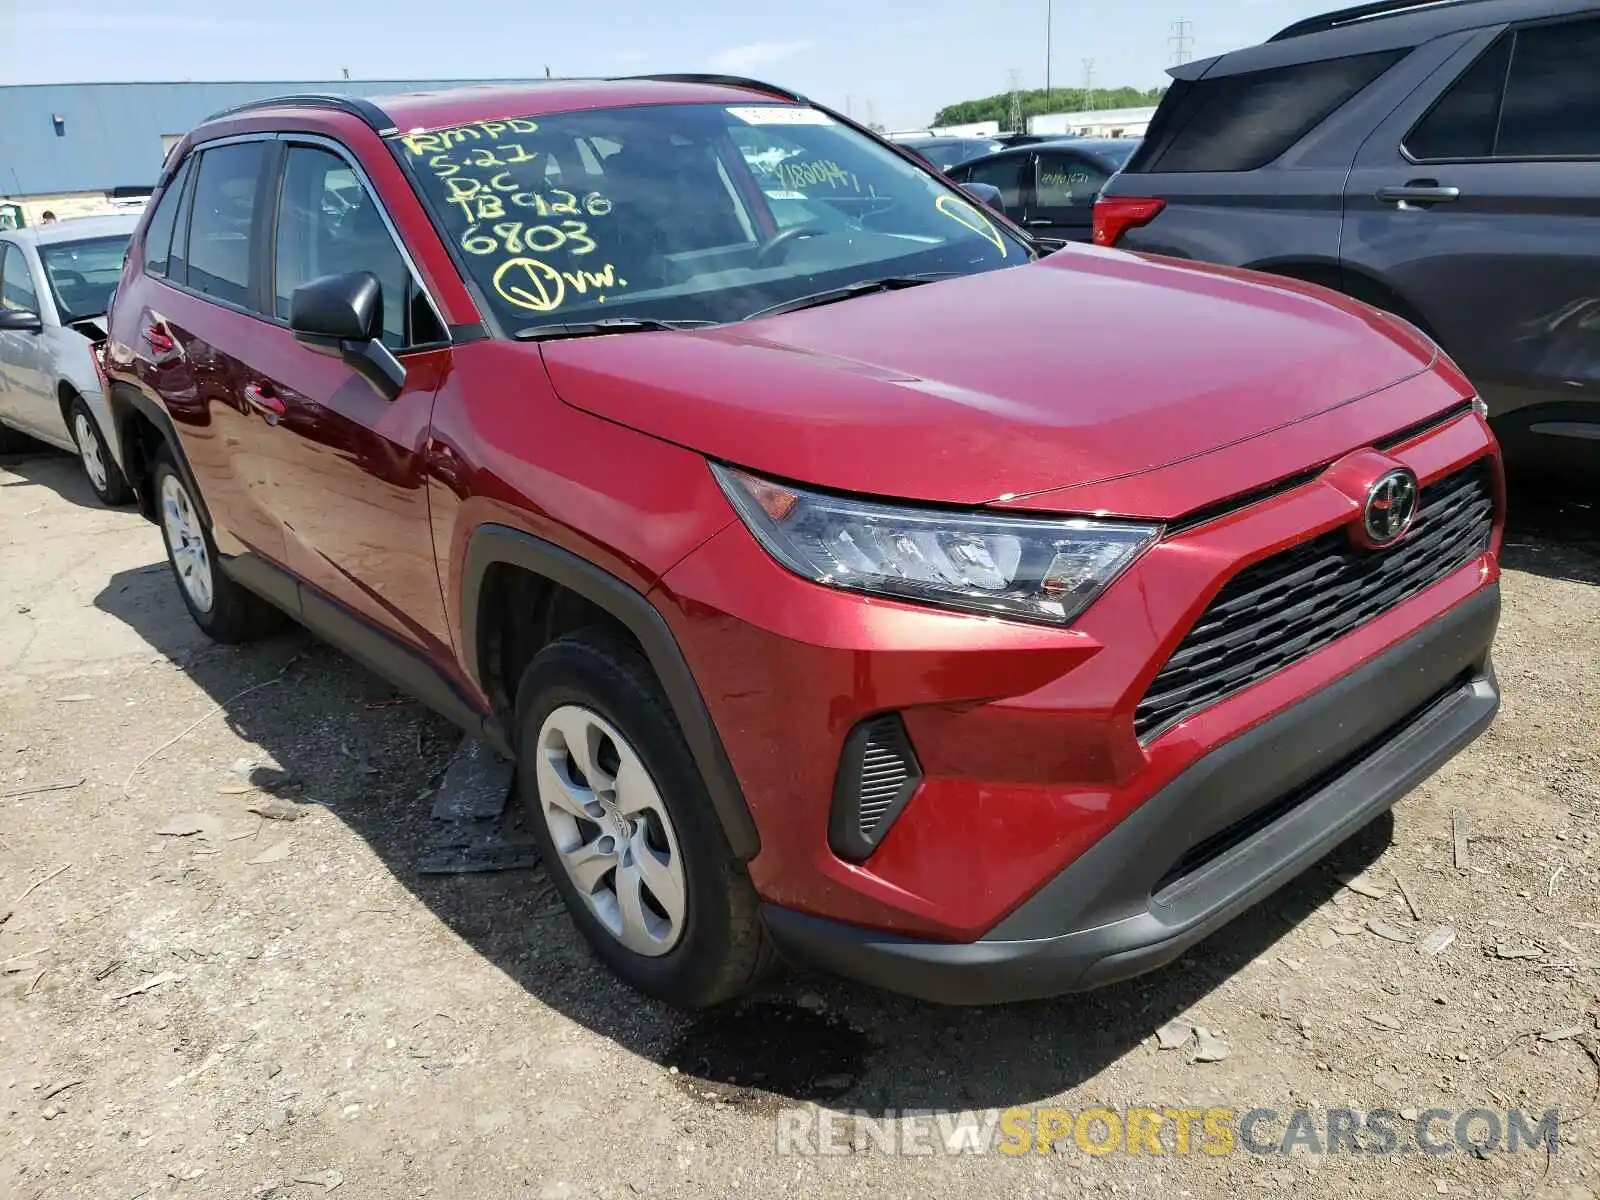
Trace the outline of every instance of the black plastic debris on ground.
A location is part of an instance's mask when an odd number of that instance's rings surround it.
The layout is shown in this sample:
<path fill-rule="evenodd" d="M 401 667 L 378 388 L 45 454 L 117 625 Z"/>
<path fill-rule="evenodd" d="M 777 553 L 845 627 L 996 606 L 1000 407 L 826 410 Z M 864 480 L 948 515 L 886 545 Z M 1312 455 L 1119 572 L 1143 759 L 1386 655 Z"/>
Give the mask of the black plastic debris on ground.
<path fill-rule="evenodd" d="M 418 864 L 419 873 L 427 875 L 463 874 L 527 869 L 536 866 L 540 860 L 532 838 L 507 833 L 515 822 L 503 819 L 514 776 L 514 765 L 498 756 L 483 741 L 467 736 L 462 740 L 436 793 L 431 815 L 446 828 Z"/>
<path fill-rule="evenodd" d="M 469 735 L 463 738 L 447 769 L 434 800 L 432 815 L 436 820 L 455 822 L 495 820 L 502 815 L 511 788 L 514 772 L 513 764 L 499 756 L 483 742 Z"/>

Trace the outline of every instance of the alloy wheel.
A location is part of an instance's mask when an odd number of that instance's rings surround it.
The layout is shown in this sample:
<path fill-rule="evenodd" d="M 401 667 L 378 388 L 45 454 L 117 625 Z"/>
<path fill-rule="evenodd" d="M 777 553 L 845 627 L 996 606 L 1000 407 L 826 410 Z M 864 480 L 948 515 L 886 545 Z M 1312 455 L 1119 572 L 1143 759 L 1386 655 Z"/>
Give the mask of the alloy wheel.
<path fill-rule="evenodd" d="M 210 612 L 214 599 L 212 566 L 203 530 L 200 525 L 194 506 L 184 486 L 176 476 L 167 474 L 162 483 L 161 500 L 163 529 L 180 582 L 192 603 L 202 612 Z"/>
<path fill-rule="evenodd" d="M 73 432 L 85 472 L 97 493 L 105 493 L 109 486 L 109 472 L 102 456 L 99 438 L 89 418 L 85 413 L 80 412 L 75 415 Z"/>
<path fill-rule="evenodd" d="M 541 812 L 562 865 L 589 911 L 623 947 L 643 956 L 656 957 L 669 953 L 682 937 L 687 913 L 687 894 L 682 857 L 675 829 L 655 783 L 637 752 L 614 727 L 590 709 L 565 704 L 551 712 L 539 730 L 536 786 Z"/>

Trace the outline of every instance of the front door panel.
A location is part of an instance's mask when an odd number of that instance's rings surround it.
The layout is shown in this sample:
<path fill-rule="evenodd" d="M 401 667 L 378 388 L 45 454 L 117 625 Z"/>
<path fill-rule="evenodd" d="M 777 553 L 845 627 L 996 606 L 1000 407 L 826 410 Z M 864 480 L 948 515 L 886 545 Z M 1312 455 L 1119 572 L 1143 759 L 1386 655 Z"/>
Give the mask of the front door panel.
<path fill-rule="evenodd" d="M 423 466 L 434 394 L 450 361 L 447 349 L 405 355 L 408 382 L 398 397 L 389 401 L 341 360 L 309 350 L 280 325 L 266 328 L 249 351 L 248 384 L 260 443 L 265 449 L 257 503 L 282 521 L 289 567 L 304 581 L 412 647 L 431 655 L 447 653 L 449 645 L 432 545 Z"/>

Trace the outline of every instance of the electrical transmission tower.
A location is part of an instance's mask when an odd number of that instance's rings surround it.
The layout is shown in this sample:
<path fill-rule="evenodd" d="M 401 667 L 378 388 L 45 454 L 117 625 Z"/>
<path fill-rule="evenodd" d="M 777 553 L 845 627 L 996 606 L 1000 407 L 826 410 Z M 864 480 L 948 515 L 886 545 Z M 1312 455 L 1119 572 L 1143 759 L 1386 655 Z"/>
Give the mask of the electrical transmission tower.
<path fill-rule="evenodd" d="M 1191 21 L 1181 19 L 1172 23 L 1173 35 L 1168 39 L 1174 50 L 1174 65 L 1182 65 L 1190 61 L 1192 55 L 1190 49 L 1193 41 Z"/>
<path fill-rule="evenodd" d="M 1008 122 L 1009 129 L 1013 132 L 1025 132 L 1025 128 L 1020 90 L 1020 70 L 1014 68 L 1008 72 L 1008 84 L 1010 95 Z"/>
<path fill-rule="evenodd" d="M 1085 111 L 1093 111 L 1093 90 L 1094 58 L 1083 58 L 1083 107 Z"/>

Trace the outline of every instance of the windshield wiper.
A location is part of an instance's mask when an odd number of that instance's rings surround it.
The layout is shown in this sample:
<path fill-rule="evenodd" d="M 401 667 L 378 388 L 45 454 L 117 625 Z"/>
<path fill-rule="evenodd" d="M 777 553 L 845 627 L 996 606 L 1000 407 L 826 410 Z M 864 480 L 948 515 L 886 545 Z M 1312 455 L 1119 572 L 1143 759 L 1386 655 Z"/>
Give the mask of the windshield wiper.
<path fill-rule="evenodd" d="M 780 314 L 832 303 L 868 294 L 903 289 L 955 277 L 959 272 L 935 272 L 912 275 L 892 276 L 863 281 L 781 302 L 758 310 L 742 319 L 746 321 L 760 317 Z"/>
<path fill-rule="evenodd" d="M 666 320 L 626 317 L 577 322 L 553 323 L 531 326 L 515 331 L 511 336 L 516 340 L 537 341 L 643 331 L 683 330 L 707 327 L 717 323 L 709 320 Z"/>

